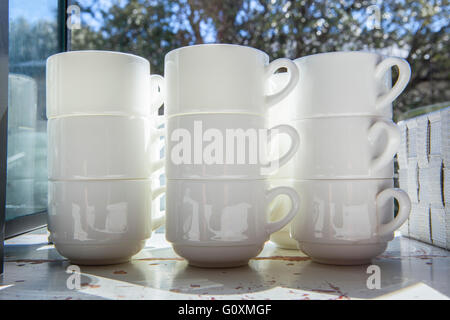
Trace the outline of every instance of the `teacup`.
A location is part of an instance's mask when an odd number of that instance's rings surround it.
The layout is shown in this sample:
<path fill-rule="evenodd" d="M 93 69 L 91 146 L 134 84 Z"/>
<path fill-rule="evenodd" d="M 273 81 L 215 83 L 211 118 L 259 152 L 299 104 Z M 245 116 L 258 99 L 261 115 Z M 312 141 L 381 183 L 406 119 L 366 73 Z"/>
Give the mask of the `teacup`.
<path fill-rule="evenodd" d="M 107 51 L 85 50 L 87 51 L 73 51 L 56 54 L 47 59 L 47 118 L 52 118 L 71 115 L 107 115 L 140 116 L 148 117 L 157 115 L 157 109 L 162 105 L 164 98 L 164 79 L 158 75 L 150 75 L 150 64 L 148 60 L 135 55 L 117 52 Z"/>
<path fill-rule="evenodd" d="M 50 180 L 82 180 L 125 179 L 149 179 L 153 172 L 164 166 L 164 160 L 152 159 L 156 143 L 163 132 L 152 127 L 150 118 L 144 117 L 99 116 L 74 116 L 49 119 L 48 124 L 48 171 Z"/>
<path fill-rule="evenodd" d="M 152 201 L 164 192 L 165 188 L 156 189 L 152 191 L 151 180 L 125 180 L 57 181 L 49 181 L 48 204 L 48 227 L 57 251 L 73 263 L 83 265 L 102 265 L 122 263 L 128 261 L 145 246 L 146 239 L 151 236 L 151 232 L 164 224 L 165 216 L 152 217 Z"/>
<path fill-rule="evenodd" d="M 299 144 L 299 137 L 295 129 L 287 125 L 279 125 L 270 129 L 266 129 L 266 119 L 262 116 L 246 114 L 214 114 L 194 114 L 168 117 L 167 122 L 167 152 L 165 169 L 168 179 L 263 179 L 290 161 L 296 154 Z M 280 157 L 269 162 L 267 148 L 274 136 L 287 136 L 285 149 Z"/>
<path fill-rule="evenodd" d="M 365 264 L 385 250 L 388 242 L 394 238 L 394 233 L 406 220 L 409 216 L 411 205 L 408 195 L 402 190 L 393 188 L 393 179 L 353 180 L 283 180 L 272 180 L 272 186 L 286 185 L 295 189 L 301 198 L 299 211 L 291 223 L 290 228 L 291 237 L 298 242 L 298 247 L 315 261 L 327 264 L 348 265 Z M 394 218 L 394 205 L 393 198 L 397 199 L 399 210 Z M 286 201 L 282 198 L 277 201 Z"/>
<path fill-rule="evenodd" d="M 350 117 L 329 117 L 288 121 L 286 122 L 298 131 L 300 138 L 299 150 L 288 163 L 273 174 L 272 178 L 315 179 L 373 179 L 392 178 L 394 166 L 393 159 L 399 148 L 401 135 L 397 125 L 390 120 L 374 117 L 348 116 Z M 289 148 L 289 140 L 281 136 L 279 142 L 272 145 L 274 158 L 279 153 L 283 154 Z M 275 147 L 280 146 L 279 152 Z"/>
<path fill-rule="evenodd" d="M 282 100 L 291 92 L 298 81 L 299 77 L 297 68 L 291 60 L 284 58 L 269 63 L 269 57 L 266 53 L 254 48 L 243 46 L 227 44 L 203 44 L 179 48 L 169 52 L 165 58 L 165 77 L 167 92 L 165 107 L 165 114 L 168 116 L 195 113 L 247 113 L 265 115 L 268 108 Z M 266 83 L 272 74 L 282 68 L 286 68 L 290 76 L 286 84 L 278 93 L 271 95 L 265 93 Z"/>
<path fill-rule="evenodd" d="M 247 264 L 249 259 L 258 255 L 271 234 L 283 228 L 297 213 L 299 206 L 299 198 L 294 189 L 287 187 L 280 187 L 269 189 L 267 181 L 263 180 L 168 180 L 166 198 L 166 239 L 171 242 L 176 253 L 187 259 L 191 265 L 206 267 L 233 267 Z M 281 219 L 275 222 L 268 222 L 268 207 L 271 201 L 281 195 L 287 195 L 291 202 L 291 207 Z"/>
<path fill-rule="evenodd" d="M 300 72 L 300 79 L 295 88 L 285 99 L 269 110 L 271 125 L 283 123 L 285 119 L 306 119 L 320 117 L 343 116 L 371 116 L 392 119 L 392 102 L 398 97 L 408 84 L 411 74 L 410 66 L 406 60 L 394 57 L 386 57 L 376 53 L 350 51 L 348 52 L 334 52 L 324 53 L 307 56 L 294 60 Z M 267 93 L 273 94 L 279 92 L 289 80 L 289 76 L 284 73 L 272 75 L 268 83 Z M 397 66 L 399 70 L 399 76 L 393 88 L 391 70 L 392 66 Z"/>

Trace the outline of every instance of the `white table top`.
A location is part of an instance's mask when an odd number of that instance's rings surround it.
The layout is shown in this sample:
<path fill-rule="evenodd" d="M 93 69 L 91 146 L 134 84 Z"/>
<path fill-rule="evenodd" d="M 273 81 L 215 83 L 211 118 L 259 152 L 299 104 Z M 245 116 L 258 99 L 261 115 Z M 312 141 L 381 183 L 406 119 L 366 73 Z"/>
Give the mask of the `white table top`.
<path fill-rule="evenodd" d="M 47 245 L 47 234 L 41 231 L 24 235 L 6 241 L 5 273 L 0 279 L 0 299 L 189 299 L 256 299 L 260 300 L 301 299 L 447 299 L 450 294 L 450 252 L 413 240 L 398 236 L 390 243 L 386 252 L 372 262 L 381 269 L 381 289 L 368 289 L 366 284 L 368 279 L 367 266 L 329 266 L 315 263 L 299 251 L 278 249 L 268 241 L 263 251 L 257 258 L 251 260 L 248 266 L 228 269 L 205 269 L 188 266 L 186 262 L 175 254 L 161 231 L 148 240 L 146 248 L 133 258 L 130 263 L 118 265 L 93 267 L 81 266 L 81 289 L 69 290 L 66 283 L 71 275 L 65 272 L 70 263 L 58 254 L 52 245 Z"/>

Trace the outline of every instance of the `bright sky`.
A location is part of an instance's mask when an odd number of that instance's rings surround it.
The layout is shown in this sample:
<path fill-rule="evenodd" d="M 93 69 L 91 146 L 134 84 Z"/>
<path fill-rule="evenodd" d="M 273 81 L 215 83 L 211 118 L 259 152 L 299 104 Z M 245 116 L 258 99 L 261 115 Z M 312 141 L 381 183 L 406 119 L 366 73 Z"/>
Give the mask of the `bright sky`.
<path fill-rule="evenodd" d="M 16 18 L 22 17 L 26 18 L 31 23 L 44 19 L 54 20 L 57 13 L 58 7 L 58 1 L 54 0 L 43 0 L 39 1 L 21 0 L 10 1 L 9 10 L 9 15 L 11 20 L 18 19 Z"/>
<path fill-rule="evenodd" d="M 105 9 L 107 9 L 111 7 L 113 1 L 115 0 L 77 0 L 79 1 L 74 1 L 75 4 L 78 3 L 82 6 L 89 6 L 95 3 L 98 7 Z M 90 16 L 92 15 L 84 15 L 83 18 L 83 22 L 86 23 L 95 29 L 99 28 L 101 25 L 101 21 L 95 19 Z"/>
<path fill-rule="evenodd" d="M 99 8 L 106 9 L 110 8 L 112 4 L 118 0 L 77 0 L 74 4 L 79 4 L 82 6 L 89 6 L 95 4 Z M 90 14 L 82 15 L 83 23 L 85 23 L 92 27 L 95 30 L 101 27 L 102 24 L 101 17 L 96 17 L 99 19 L 94 19 Z M 203 37 L 204 42 L 214 42 L 216 38 L 213 30 L 210 30 L 207 25 L 203 24 L 201 26 L 201 30 Z M 174 27 L 176 28 L 180 26 L 180 21 L 174 21 Z M 128 0 L 119 0 L 120 1 L 125 5 Z"/>
<path fill-rule="evenodd" d="M 10 18 L 13 20 L 19 17 L 25 17 L 31 24 L 39 19 L 46 19 L 54 21 L 58 7 L 58 0 L 14 0 L 10 2 Z M 76 0 L 73 4 L 79 4 L 82 6 L 89 6 L 94 4 L 96 8 L 108 9 L 114 2 L 119 1 L 125 5 L 128 0 Z M 90 14 L 85 14 L 83 17 L 83 23 L 85 23 L 96 29 L 100 28 L 102 24 L 101 17 L 93 18 Z M 206 42 L 213 42 L 215 38 L 214 30 L 210 30 L 207 25 L 202 25 L 202 34 L 204 35 Z M 358 20 L 365 19 L 366 12 L 362 9 L 360 12 L 356 11 L 353 16 Z M 440 28 L 443 23 L 448 23 L 445 21 L 435 23 L 435 28 Z M 174 21 L 174 26 L 179 26 L 180 21 Z"/>

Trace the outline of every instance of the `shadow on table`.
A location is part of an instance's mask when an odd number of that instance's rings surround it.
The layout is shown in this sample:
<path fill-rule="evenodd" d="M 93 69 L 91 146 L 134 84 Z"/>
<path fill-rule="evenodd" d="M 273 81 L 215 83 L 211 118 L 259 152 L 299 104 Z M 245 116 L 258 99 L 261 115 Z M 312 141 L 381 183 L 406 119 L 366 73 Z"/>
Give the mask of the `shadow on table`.
<path fill-rule="evenodd" d="M 296 271 L 297 277 L 293 279 L 288 287 L 298 289 L 333 295 L 342 298 L 352 298 L 369 299 L 378 297 L 385 294 L 393 292 L 416 283 L 418 281 L 411 281 L 402 276 L 402 263 L 398 260 L 374 260 L 371 265 L 349 266 L 339 266 L 322 264 L 311 261 L 303 263 Z M 379 272 L 379 281 L 377 284 L 376 273 Z M 379 288 L 376 287 L 379 283 Z"/>
<path fill-rule="evenodd" d="M 313 262 L 306 258 L 279 256 L 277 250 L 267 257 L 251 260 L 248 266 L 234 268 L 212 269 L 189 266 L 186 261 L 180 258 L 165 249 L 151 252 L 155 257 L 150 256 L 121 265 L 83 268 L 84 272 L 128 283 L 161 290 L 168 292 L 196 295 L 231 295 L 236 294 L 243 295 L 265 291 L 277 287 L 315 292 L 331 295 L 337 298 L 374 298 L 397 290 L 414 283 L 402 276 L 402 260 L 390 259 L 377 259 L 372 263 L 380 268 L 380 289 L 369 289 L 367 284 L 369 277 L 373 275 L 368 269 L 369 265 L 355 266 L 340 266 L 326 265 Z"/>
<path fill-rule="evenodd" d="M 82 276 L 81 283 L 83 288 L 96 288 L 109 279 L 114 286 L 129 287 L 129 294 L 143 287 L 157 289 L 162 298 L 167 293 L 177 293 L 195 295 L 243 295 L 265 291 L 277 287 L 321 293 L 343 298 L 373 298 L 396 291 L 412 284 L 402 272 L 402 259 L 376 258 L 372 264 L 379 266 L 381 289 L 368 289 L 367 282 L 372 273 L 368 273 L 368 266 L 336 266 L 314 263 L 304 256 L 290 256 L 286 250 L 268 250 L 265 255 L 251 260 L 249 265 L 237 268 L 209 269 L 189 266 L 186 261 L 175 255 L 171 249 L 148 250 L 129 263 L 109 266 L 80 266 L 81 272 L 90 276 Z M 66 280 L 69 276 L 65 271 L 70 262 L 61 257 L 52 246 L 37 244 L 35 245 L 19 245 L 7 246 L 6 260 L 25 266 L 31 267 L 48 263 L 48 267 L 40 271 L 39 278 L 44 278 L 44 273 L 49 272 L 46 276 L 53 283 L 48 288 L 52 287 L 62 296 L 67 293 Z M 105 287 L 99 297 L 113 298 Z M 29 279 L 21 279 L 29 281 L 37 281 L 36 277 Z M 30 260 L 21 261 L 25 257 Z"/>

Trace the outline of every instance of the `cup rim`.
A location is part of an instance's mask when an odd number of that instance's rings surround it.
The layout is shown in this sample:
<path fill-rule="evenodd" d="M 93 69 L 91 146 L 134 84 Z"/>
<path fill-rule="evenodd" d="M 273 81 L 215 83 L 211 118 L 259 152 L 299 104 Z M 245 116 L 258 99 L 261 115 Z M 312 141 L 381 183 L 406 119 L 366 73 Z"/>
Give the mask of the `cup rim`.
<path fill-rule="evenodd" d="M 205 44 L 197 44 L 179 47 L 168 52 L 165 57 L 165 61 L 170 55 L 174 54 L 179 51 L 193 50 L 204 47 L 230 47 L 238 49 L 251 50 L 255 51 L 264 56 L 268 63 L 270 59 L 268 54 L 265 52 L 259 49 L 253 47 L 240 45 L 236 44 L 222 43 L 207 43 Z"/>
<path fill-rule="evenodd" d="M 138 60 L 146 64 L 150 65 L 149 61 L 143 57 L 134 54 L 116 51 L 102 50 L 75 50 L 73 51 L 69 51 L 57 53 L 51 56 L 47 59 L 47 62 L 51 62 L 51 61 L 60 57 L 61 56 L 68 56 L 77 55 L 94 54 L 99 56 L 102 55 L 118 56 L 129 57 Z"/>
<path fill-rule="evenodd" d="M 265 119 L 265 116 L 259 113 L 242 112 L 226 111 L 206 111 L 202 112 L 193 112 L 185 113 L 167 114 L 165 117 L 166 121 L 175 119 L 186 118 L 202 118 L 210 116 L 215 116 L 215 117 L 219 116 L 228 117 L 241 117 L 241 116 L 249 118 L 250 117 L 258 119 Z"/>
<path fill-rule="evenodd" d="M 303 62 L 303 60 L 323 57 L 324 56 L 335 56 L 354 55 L 378 56 L 382 57 L 386 56 L 382 54 L 377 52 L 369 51 L 358 50 L 354 51 L 350 50 L 346 51 L 347 50 L 341 50 L 343 51 L 339 51 L 325 52 L 309 55 L 298 58 L 292 61 L 297 62 Z"/>
<path fill-rule="evenodd" d="M 330 121 L 349 120 L 347 121 L 355 120 L 359 120 L 359 121 L 363 120 L 384 121 L 396 124 L 392 119 L 387 118 L 381 115 L 365 114 L 358 113 L 350 114 L 351 113 L 345 114 L 341 114 L 335 113 L 337 114 L 324 115 L 320 115 L 309 117 L 304 117 L 293 119 L 286 121 L 286 123 L 290 123 L 304 121 L 312 121 L 316 122 L 321 120 L 326 121 Z"/>

